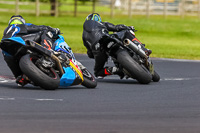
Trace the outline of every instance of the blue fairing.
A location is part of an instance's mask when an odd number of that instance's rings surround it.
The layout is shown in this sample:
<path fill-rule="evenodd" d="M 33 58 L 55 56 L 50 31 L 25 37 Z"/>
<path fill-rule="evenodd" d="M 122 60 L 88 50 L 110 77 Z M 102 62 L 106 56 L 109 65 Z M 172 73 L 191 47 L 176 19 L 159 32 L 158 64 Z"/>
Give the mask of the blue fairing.
<path fill-rule="evenodd" d="M 74 81 L 76 77 L 75 72 L 69 67 L 65 68 L 64 66 L 63 68 L 65 72 L 62 76 L 60 80 L 60 86 L 68 86 L 72 85 L 72 84 Z"/>
<path fill-rule="evenodd" d="M 71 49 L 65 41 L 63 36 L 59 35 L 59 38 L 54 42 L 55 44 L 55 46 L 54 50 L 57 51 L 62 51 L 68 54 L 72 57 L 75 58 Z"/>
<path fill-rule="evenodd" d="M 14 37 L 10 38 L 5 38 L 11 40 L 12 40 L 16 42 L 20 43 L 24 45 L 26 45 L 24 40 L 20 37 Z"/>
<path fill-rule="evenodd" d="M 74 70 L 73 70 L 69 67 L 65 68 L 64 66 L 63 68 L 65 73 L 62 76 L 60 80 L 60 86 L 71 86 L 76 78 L 76 74 L 75 74 Z M 59 35 L 59 38 L 54 42 L 55 46 L 54 50 L 57 51 L 62 51 L 66 53 L 71 56 L 71 57 L 75 59 L 75 58 L 71 49 L 65 41 L 63 36 Z"/>

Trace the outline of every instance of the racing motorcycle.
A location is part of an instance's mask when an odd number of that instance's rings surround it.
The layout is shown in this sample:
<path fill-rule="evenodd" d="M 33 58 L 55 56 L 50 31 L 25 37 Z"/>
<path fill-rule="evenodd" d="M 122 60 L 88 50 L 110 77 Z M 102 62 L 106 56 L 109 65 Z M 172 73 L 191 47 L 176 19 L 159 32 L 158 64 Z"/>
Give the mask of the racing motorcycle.
<path fill-rule="evenodd" d="M 123 74 L 127 79 L 130 78 L 136 79 L 139 83 L 143 84 L 147 84 L 151 82 L 152 81 L 157 82 L 161 79 L 160 78 L 159 74 L 154 70 L 154 66 L 152 61 L 148 54 L 145 52 L 145 48 L 147 50 L 144 46 L 135 36 L 135 32 L 136 30 L 132 28 L 129 29 L 114 33 L 109 35 L 110 34 L 105 34 L 105 36 L 100 40 L 100 44 L 103 44 L 102 49 L 106 51 L 106 52 L 112 59 L 115 65 Z M 124 77 L 119 76 L 122 78 Z"/>
<path fill-rule="evenodd" d="M 29 40 L 25 41 L 20 37 L 15 37 L 3 39 L 0 44 L 0 48 L 7 54 L 13 56 L 18 60 L 21 71 L 27 76 L 30 81 L 30 83 L 36 86 L 39 86 L 44 89 L 49 90 L 55 90 L 60 86 L 65 87 L 74 85 L 78 85 L 80 84 L 88 88 L 94 88 L 98 85 L 93 75 L 78 61 L 76 59 L 71 49 L 65 41 L 63 35 L 58 35 L 58 39 L 54 42 L 56 47 L 52 50 L 49 50 L 37 43 Z"/>

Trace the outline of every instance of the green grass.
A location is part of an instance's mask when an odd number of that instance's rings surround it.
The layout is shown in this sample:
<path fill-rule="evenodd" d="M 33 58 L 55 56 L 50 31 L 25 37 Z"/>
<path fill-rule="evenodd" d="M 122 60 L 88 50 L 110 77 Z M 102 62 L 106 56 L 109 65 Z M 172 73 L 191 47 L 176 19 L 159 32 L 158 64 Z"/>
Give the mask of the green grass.
<path fill-rule="evenodd" d="M 103 21 L 113 22 L 111 23 L 118 24 L 133 25 L 137 29 L 136 36 L 142 43 L 146 44 L 146 47 L 153 50 L 152 57 L 167 58 L 191 59 L 200 60 L 200 20 L 196 17 L 186 17 L 182 20 L 180 17 L 168 16 L 167 19 L 164 19 L 163 16 L 151 16 L 149 20 L 144 16 L 134 16 L 130 19 L 126 16 L 121 15 L 111 19 L 108 15 L 102 14 Z M 86 49 L 83 45 L 82 40 L 83 23 L 87 14 L 82 13 L 75 17 L 71 14 L 72 15 L 63 15 L 59 17 L 53 17 L 45 15 L 38 17 L 33 16 L 35 15 L 22 14 L 28 23 L 29 22 L 38 25 L 48 25 L 59 28 L 63 34 L 65 38 L 67 43 L 72 47 L 73 52 L 78 53 L 86 53 Z M 7 25 L 8 20 L 12 14 L 4 13 L 0 13 L 0 32 L 1 32 L 0 36 L 2 39 L 3 32 Z"/>

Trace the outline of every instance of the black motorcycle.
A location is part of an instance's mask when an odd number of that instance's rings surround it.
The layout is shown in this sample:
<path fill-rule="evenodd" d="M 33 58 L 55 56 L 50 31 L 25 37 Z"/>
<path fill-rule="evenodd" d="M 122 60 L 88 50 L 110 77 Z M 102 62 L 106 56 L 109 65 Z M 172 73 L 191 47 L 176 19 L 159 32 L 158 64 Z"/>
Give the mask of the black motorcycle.
<path fill-rule="evenodd" d="M 135 30 L 130 28 L 129 30 L 125 30 L 109 35 L 105 35 L 100 41 L 101 44 L 103 44 L 102 49 L 105 50 L 108 55 L 111 56 L 115 66 L 121 70 L 126 78 L 131 78 L 136 79 L 139 83 L 143 84 L 147 84 L 151 82 L 152 81 L 157 82 L 161 79 L 160 78 L 159 74 L 154 70 L 154 66 L 152 61 L 149 56 L 145 51 L 146 49 L 142 43 L 135 37 Z"/>

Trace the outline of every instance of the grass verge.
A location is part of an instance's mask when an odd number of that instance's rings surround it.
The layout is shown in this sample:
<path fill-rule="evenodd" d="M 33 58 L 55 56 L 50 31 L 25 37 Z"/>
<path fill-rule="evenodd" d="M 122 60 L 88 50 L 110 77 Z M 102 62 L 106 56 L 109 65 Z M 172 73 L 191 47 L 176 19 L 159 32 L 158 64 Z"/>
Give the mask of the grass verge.
<path fill-rule="evenodd" d="M 108 21 L 114 24 L 118 24 L 133 25 L 137 29 L 136 36 L 141 42 L 146 44 L 146 47 L 152 50 L 153 52 L 151 56 L 161 58 L 168 58 L 189 59 L 200 60 L 200 38 L 199 40 L 200 32 L 200 20 L 195 17 L 185 17 L 183 20 L 179 17 L 173 16 L 169 16 L 165 19 L 161 16 L 151 16 L 150 19 L 146 19 L 145 16 L 134 16 L 130 19 L 125 16 L 121 15 L 111 19 L 108 15 L 102 14 L 102 21 Z M 64 15 L 57 17 L 45 16 L 35 17 L 34 15 L 22 14 L 28 23 L 29 22 L 38 25 L 48 25 L 59 28 L 63 34 L 66 39 L 66 42 L 71 46 L 74 53 L 86 53 L 86 49 L 83 45 L 82 40 L 82 34 L 83 28 L 82 28 L 85 18 L 88 14 L 78 14 L 77 18 L 72 15 Z M 2 39 L 3 32 L 7 25 L 9 19 L 12 14 L 6 13 L 0 13 L 0 32 L 1 32 L 0 36 Z"/>

